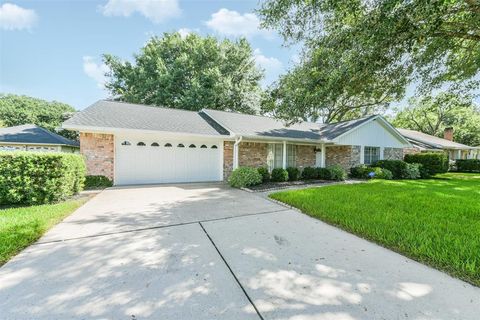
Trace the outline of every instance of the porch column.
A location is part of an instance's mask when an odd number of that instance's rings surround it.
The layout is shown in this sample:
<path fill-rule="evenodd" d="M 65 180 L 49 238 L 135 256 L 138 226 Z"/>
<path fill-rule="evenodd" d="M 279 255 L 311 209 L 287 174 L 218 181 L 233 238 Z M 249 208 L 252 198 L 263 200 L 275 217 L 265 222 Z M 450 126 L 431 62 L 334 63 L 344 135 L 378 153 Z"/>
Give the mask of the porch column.
<path fill-rule="evenodd" d="M 287 156 L 286 152 L 287 150 L 286 145 L 286 141 L 283 141 L 283 157 L 282 168 L 285 169 L 287 168 Z"/>
<path fill-rule="evenodd" d="M 455 159 L 462 159 L 462 157 L 461 150 L 458 150 L 457 153 L 457 158 Z"/>
<path fill-rule="evenodd" d="M 233 170 L 237 169 L 239 166 L 239 145 L 242 140 L 243 137 L 238 137 L 240 138 L 236 139 L 233 148 Z"/>
<path fill-rule="evenodd" d="M 322 144 L 321 147 L 321 158 L 320 167 L 324 168 L 326 164 L 326 149 L 325 144 Z"/>

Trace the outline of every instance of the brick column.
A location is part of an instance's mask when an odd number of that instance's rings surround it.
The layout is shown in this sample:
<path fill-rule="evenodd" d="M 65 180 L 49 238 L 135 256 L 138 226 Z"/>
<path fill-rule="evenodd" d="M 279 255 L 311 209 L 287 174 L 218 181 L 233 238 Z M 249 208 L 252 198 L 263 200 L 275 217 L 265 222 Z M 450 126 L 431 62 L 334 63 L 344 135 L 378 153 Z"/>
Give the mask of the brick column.
<path fill-rule="evenodd" d="M 114 176 L 114 138 L 113 134 L 104 134 L 80 132 L 80 152 L 85 157 L 88 175 L 103 175 L 113 180 Z"/>

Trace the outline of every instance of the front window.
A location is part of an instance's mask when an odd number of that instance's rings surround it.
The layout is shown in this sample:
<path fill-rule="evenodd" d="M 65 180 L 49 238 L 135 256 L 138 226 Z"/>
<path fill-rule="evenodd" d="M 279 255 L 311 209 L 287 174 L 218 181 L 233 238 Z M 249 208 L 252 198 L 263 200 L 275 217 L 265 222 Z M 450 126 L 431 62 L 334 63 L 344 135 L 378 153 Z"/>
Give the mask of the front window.
<path fill-rule="evenodd" d="M 283 144 L 269 144 L 268 147 L 267 162 L 268 168 L 270 171 L 275 168 L 283 168 Z M 296 167 L 296 162 L 295 160 L 296 156 L 296 146 L 294 145 L 287 144 L 286 148 L 287 152 L 287 167 Z"/>
<path fill-rule="evenodd" d="M 370 165 L 380 160 L 380 148 L 378 147 L 366 147 L 368 146 L 364 147 L 364 164 Z"/>

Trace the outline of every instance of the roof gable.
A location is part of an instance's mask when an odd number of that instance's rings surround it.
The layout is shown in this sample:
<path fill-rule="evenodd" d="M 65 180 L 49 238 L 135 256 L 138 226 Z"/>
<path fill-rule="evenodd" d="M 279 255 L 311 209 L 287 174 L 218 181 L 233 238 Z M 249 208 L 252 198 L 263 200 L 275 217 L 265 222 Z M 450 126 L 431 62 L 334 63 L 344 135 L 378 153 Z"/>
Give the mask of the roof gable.
<path fill-rule="evenodd" d="M 9 143 L 41 144 L 63 145 L 74 146 L 79 146 L 78 142 L 70 140 L 57 134 L 38 126 L 31 124 L 17 126 L 4 128 L 0 128 L 0 142 Z"/>

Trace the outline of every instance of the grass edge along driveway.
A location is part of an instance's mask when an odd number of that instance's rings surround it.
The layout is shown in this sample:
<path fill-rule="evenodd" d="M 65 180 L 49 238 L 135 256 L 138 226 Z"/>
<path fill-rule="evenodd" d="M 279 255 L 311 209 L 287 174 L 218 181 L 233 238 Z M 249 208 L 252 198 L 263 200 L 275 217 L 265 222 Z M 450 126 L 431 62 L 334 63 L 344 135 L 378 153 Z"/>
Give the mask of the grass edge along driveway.
<path fill-rule="evenodd" d="M 471 283 L 480 287 L 480 174 L 460 174 L 448 173 L 429 180 L 401 180 L 397 181 L 375 180 L 362 184 L 338 185 L 280 192 L 271 194 L 270 197 L 295 207 L 307 214 L 374 242 Z"/>
<path fill-rule="evenodd" d="M 5 209 L 0 209 L 0 267 L 22 250 L 39 239 L 46 231 L 62 220 L 86 202 L 90 198 L 86 197 L 81 197 L 53 204 L 40 205 L 24 207 L 17 207 Z"/>

